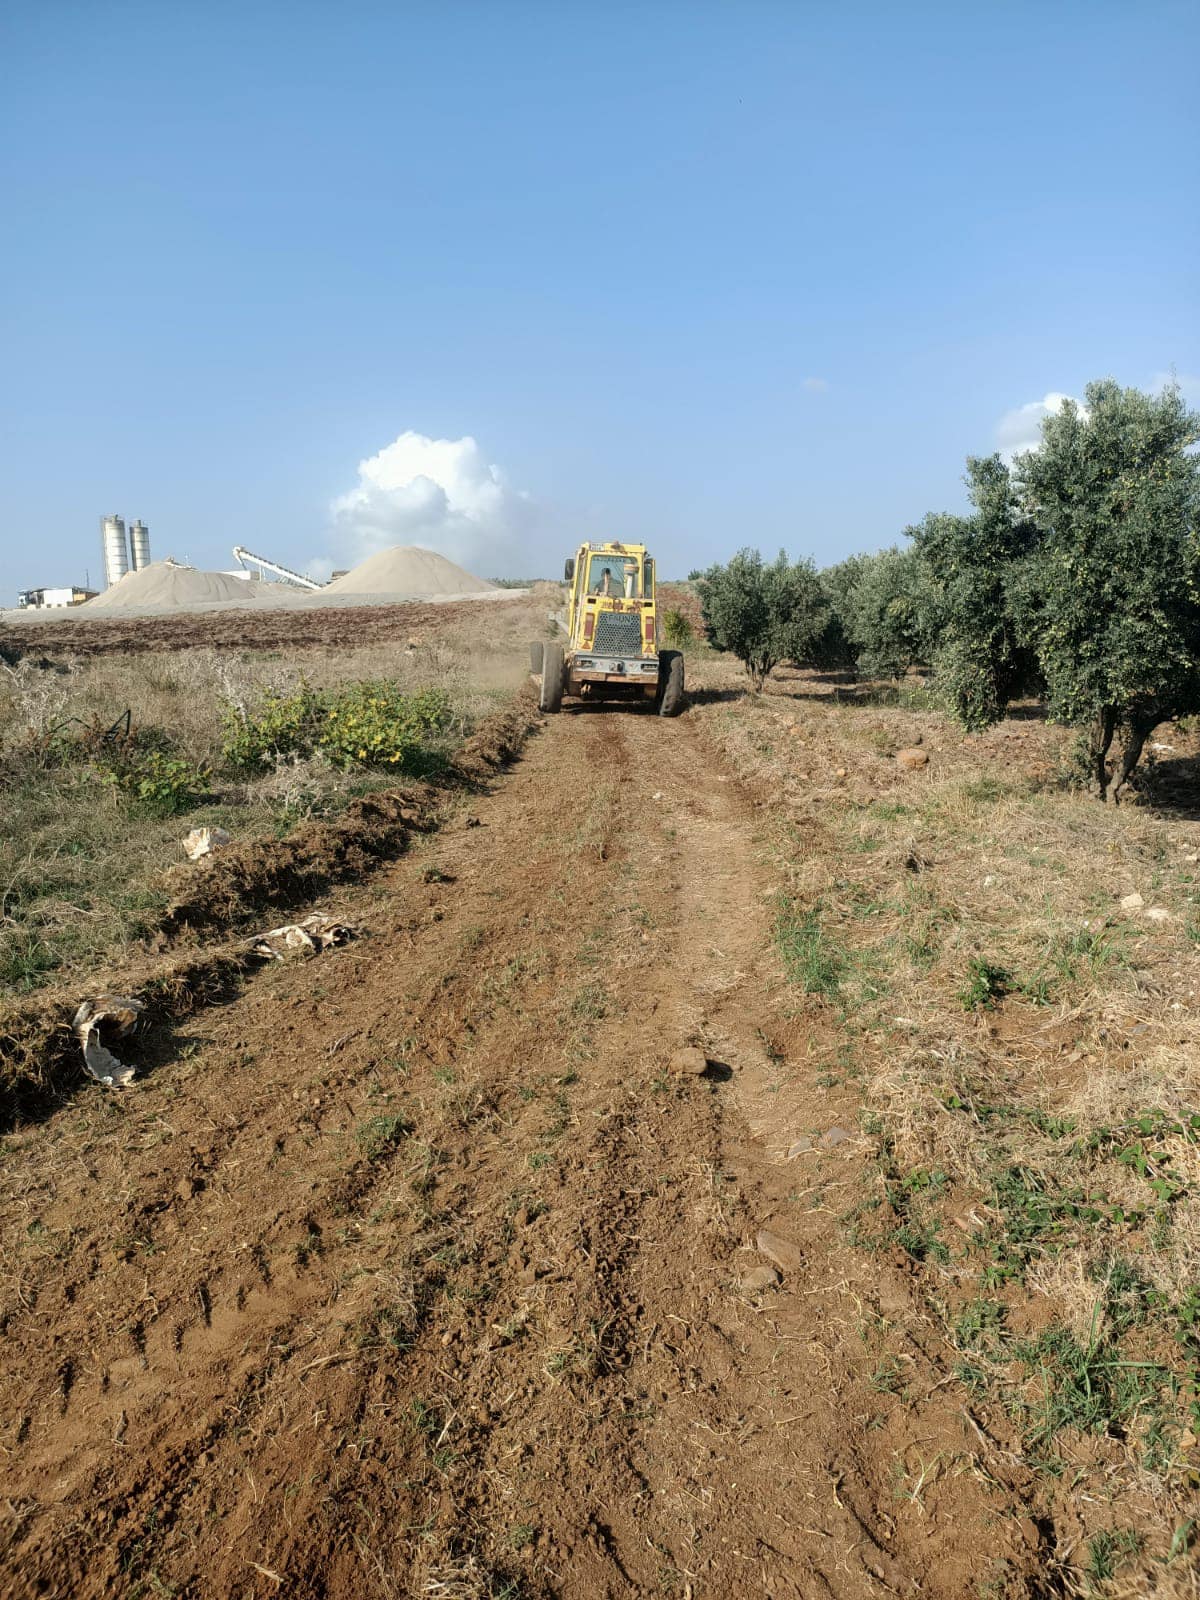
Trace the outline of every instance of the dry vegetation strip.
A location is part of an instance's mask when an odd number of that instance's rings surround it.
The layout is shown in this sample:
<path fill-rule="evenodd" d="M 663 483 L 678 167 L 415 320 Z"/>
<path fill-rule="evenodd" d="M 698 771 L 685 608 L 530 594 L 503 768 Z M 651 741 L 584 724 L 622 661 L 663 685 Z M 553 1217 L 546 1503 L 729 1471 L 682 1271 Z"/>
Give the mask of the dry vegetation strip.
<path fill-rule="evenodd" d="M 174 901 L 158 924 L 152 945 L 159 951 L 184 933 L 207 932 L 207 946 L 156 959 L 145 952 L 125 958 L 133 963 L 100 987 L 136 992 L 147 1008 L 138 1026 L 143 1036 L 171 1028 L 191 1012 L 231 992 L 242 975 L 259 964 L 244 941 L 230 941 L 227 936 L 257 911 L 306 906 L 311 896 L 338 883 L 360 884 L 371 868 L 399 854 L 414 829 L 431 829 L 453 797 L 484 782 L 517 753 L 537 718 L 530 696 L 524 696 L 488 716 L 460 749 L 439 784 L 378 793 L 354 805 L 333 822 L 301 825 L 284 841 L 265 840 L 256 850 L 228 851 L 190 869 L 188 897 Z M 0 1002 L 0 1128 L 40 1113 L 80 1078 L 79 1051 L 69 1024 L 81 990 L 62 983 L 20 998 Z"/>
<path fill-rule="evenodd" d="M 512 695 L 523 676 L 515 641 L 548 626 L 539 603 L 470 610 L 457 619 L 438 615 L 442 633 L 410 634 L 388 648 L 352 643 L 287 661 L 273 652 L 197 650 L 182 656 L 129 660 L 120 655 L 26 661 L 0 674 L 0 1035 L 5 1119 L 33 1112 L 80 1073 L 68 1021 L 83 993 L 142 983 L 152 1024 L 171 1023 L 228 986 L 246 964 L 243 949 L 220 942 L 268 914 L 308 905 L 336 884 L 355 881 L 403 848 L 412 830 L 431 826 L 450 795 L 483 781 L 519 747 L 532 721 L 530 706 Z M 401 712 L 436 683 L 438 724 L 397 748 L 417 754 L 417 776 L 398 781 L 395 763 L 356 766 L 315 752 L 267 755 L 246 771 L 228 761 L 230 720 L 302 685 L 314 704 L 362 703 L 356 684 L 384 680 L 397 688 Z M 199 865 L 183 862 L 179 839 L 193 826 L 224 826 L 236 842 Z M 123 740 L 126 711 L 133 737 L 114 754 L 102 734 L 116 720 Z M 164 957 L 164 951 L 204 939 L 208 951 Z M 151 796 L 126 780 L 150 774 Z M 155 766 L 132 766 L 146 750 Z"/>
<path fill-rule="evenodd" d="M 1200 1478 L 1200 955 L 1197 950 L 1200 826 L 1183 816 L 1139 806 L 1104 810 L 1063 783 L 1066 736 L 1035 721 L 1009 721 L 986 735 L 964 740 L 938 713 L 872 705 L 839 706 L 819 680 L 795 674 L 766 695 L 700 706 L 709 736 L 753 784 L 780 873 L 775 922 L 777 954 L 832 1081 L 856 1082 L 877 1156 L 868 1182 L 842 1215 L 846 1234 L 864 1251 L 898 1254 L 922 1278 L 926 1301 L 958 1355 L 957 1375 L 972 1404 L 1013 1418 L 1081 1585 L 1187 1557 Z M 906 772 L 894 752 L 919 741 L 929 764 Z"/>
<path fill-rule="evenodd" d="M 229 762 L 229 718 L 304 684 L 313 696 L 353 695 L 356 682 L 385 680 L 404 692 L 438 688 L 440 712 L 436 730 L 422 739 L 430 755 L 448 760 L 475 726 L 523 680 L 518 646 L 548 626 L 541 602 L 524 600 L 439 614 L 447 608 L 398 608 L 422 615 L 433 610 L 441 630 L 415 619 L 387 645 L 345 634 L 340 645 L 309 649 L 300 659 L 267 648 L 203 649 L 148 658 L 47 656 L 0 669 L 0 992 L 20 993 L 60 980 L 84 981 L 154 932 L 178 890 L 163 869 L 183 862 L 179 839 L 193 826 L 221 826 L 250 851 L 307 823 L 327 822 L 373 793 L 396 785 L 395 766 L 354 763 L 355 750 L 287 752 L 250 764 Z M 127 712 L 134 740 L 121 750 Z M 221 618 L 176 618 L 194 626 Z"/>

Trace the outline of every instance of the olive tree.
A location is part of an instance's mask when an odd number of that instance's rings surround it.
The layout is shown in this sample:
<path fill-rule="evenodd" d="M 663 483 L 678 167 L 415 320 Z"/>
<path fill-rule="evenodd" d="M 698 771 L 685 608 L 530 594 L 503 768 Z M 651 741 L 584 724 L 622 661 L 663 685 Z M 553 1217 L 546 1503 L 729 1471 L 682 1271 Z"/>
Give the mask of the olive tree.
<path fill-rule="evenodd" d="M 950 710 L 968 731 L 982 729 L 999 720 L 1011 698 L 1036 683 L 1036 666 L 1011 610 L 1009 590 L 1015 571 L 1037 545 L 1040 530 L 1020 509 L 1011 473 L 999 456 L 968 459 L 966 481 L 973 510 L 968 516 L 933 512 L 909 532 L 918 563 L 932 589 L 931 614 L 936 614 L 936 641 L 931 641 L 931 661 L 937 685 Z"/>
<path fill-rule="evenodd" d="M 870 557 L 854 554 L 820 572 L 819 579 L 829 607 L 826 625 L 820 640 L 814 648 L 814 664 L 829 669 L 856 672 L 858 667 L 857 648 L 849 633 L 848 623 L 851 607 L 851 595 L 865 565 Z"/>
<path fill-rule="evenodd" d="M 743 549 L 726 564 L 710 566 L 697 580 L 705 626 L 712 645 L 733 654 L 743 662 L 756 690 L 760 693 L 770 672 L 782 661 L 808 662 L 816 655 L 830 617 L 829 603 L 813 564 L 807 560 L 791 562 L 782 550 L 774 563 L 766 564 L 758 550 Z"/>
<path fill-rule="evenodd" d="M 855 653 L 858 670 L 870 676 L 901 677 L 911 667 L 929 663 L 938 635 L 938 610 L 936 593 L 917 550 L 893 547 L 859 559 L 858 569 L 842 603 L 843 626 Z"/>
<path fill-rule="evenodd" d="M 1053 719 L 1089 729 L 1092 768 L 1102 799 L 1109 788 L 1107 756 L 1119 728 L 1125 742 L 1111 795 L 1115 801 L 1138 760 L 1146 737 L 1161 720 L 1200 710 L 1200 461 L 1191 448 L 1200 437 L 1200 417 L 1186 407 L 1176 386 L 1152 396 L 1108 380 L 1088 385 L 1084 405 L 1069 402 L 1044 420 L 1040 447 L 1018 458 L 1014 477 L 1025 513 L 1037 523 L 1041 537 L 1010 583 L 1010 608 L 1016 624 L 1035 649 Z"/>

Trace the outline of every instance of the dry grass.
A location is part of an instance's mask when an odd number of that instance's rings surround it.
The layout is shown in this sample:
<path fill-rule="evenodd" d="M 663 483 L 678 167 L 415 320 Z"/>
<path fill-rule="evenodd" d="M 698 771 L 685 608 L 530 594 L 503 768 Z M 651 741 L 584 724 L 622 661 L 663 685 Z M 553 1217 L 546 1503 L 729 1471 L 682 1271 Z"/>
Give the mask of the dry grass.
<path fill-rule="evenodd" d="M 778 866 L 776 953 L 788 979 L 789 1007 L 863 1085 L 862 1119 L 879 1155 L 844 1223 L 862 1248 L 902 1252 L 919 1265 L 968 1388 L 1016 1417 L 1052 1505 L 1073 1481 L 1086 1530 L 1065 1561 L 1065 1581 L 1086 1592 L 1144 1558 L 1165 1561 L 1200 1470 L 1200 1119 L 1200 950 L 1197 945 L 1200 826 L 1185 809 L 1104 808 L 1069 787 L 1072 736 L 1026 715 L 969 739 L 915 694 L 909 706 L 839 703 L 830 685 L 797 673 L 773 683 L 765 697 L 711 698 L 692 711 L 763 804 L 764 831 Z M 726 696 L 743 683 L 734 664 L 699 655 L 699 677 Z M 1110 1504 L 1122 1484 L 1132 1495 L 1126 1520 L 1141 1542 L 1113 1532 Z M 919 743 L 929 762 L 906 771 L 894 753 Z M 1194 742 L 1178 729 L 1165 737 L 1185 754 Z"/>
<path fill-rule="evenodd" d="M 283 836 L 307 818 L 334 816 L 355 797 L 394 781 L 394 772 L 340 771 L 322 757 L 281 760 L 274 772 L 248 779 L 222 770 L 223 717 L 226 707 L 246 708 L 266 689 L 290 691 L 303 682 L 318 690 L 336 690 L 363 679 L 391 678 L 408 691 L 436 685 L 450 696 L 454 720 L 445 742 L 452 749 L 527 673 L 527 640 L 546 631 L 547 596 L 447 623 L 445 638 L 424 628 L 419 639 L 298 651 L 198 650 L 22 662 L 0 674 L 0 995 L 21 993 L 64 978 L 84 979 L 111 958 L 120 960 L 152 928 L 168 899 L 163 870 L 183 861 L 180 839 L 192 826 L 222 826 L 240 841 Z M 109 726 L 129 712 L 134 727 L 168 731 L 180 756 L 214 772 L 207 794 L 183 815 L 158 818 L 135 806 L 87 762 L 55 763 L 35 754 L 46 735 Z"/>

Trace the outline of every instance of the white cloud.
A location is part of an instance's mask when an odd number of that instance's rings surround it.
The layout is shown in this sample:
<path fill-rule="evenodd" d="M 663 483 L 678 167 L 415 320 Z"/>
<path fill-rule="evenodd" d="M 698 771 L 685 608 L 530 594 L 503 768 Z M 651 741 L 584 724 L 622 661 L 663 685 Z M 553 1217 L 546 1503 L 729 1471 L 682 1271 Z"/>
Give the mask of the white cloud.
<path fill-rule="evenodd" d="M 817 376 L 812 376 L 802 379 L 802 388 L 812 393 L 825 393 L 829 388 L 828 380 Z"/>
<path fill-rule="evenodd" d="M 1040 447 L 1042 422 L 1046 416 L 1059 413 L 1065 402 L 1075 397 L 1057 392 L 1048 392 L 1042 400 L 1029 402 L 1005 413 L 996 426 L 995 434 L 997 447 L 1004 460 L 1010 463 L 1018 453 Z"/>
<path fill-rule="evenodd" d="M 373 552 L 397 544 L 428 547 L 485 576 L 503 572 L 534 521 L 535 509 L 529 496 L 508 486 L 499 467 L 485 461 L 474 438 L 433 439 L 410 430 L 358 465 L 358 484 L 332 502 L 333 542 L 340 558 L 337 565 L 352 565 Z"/>

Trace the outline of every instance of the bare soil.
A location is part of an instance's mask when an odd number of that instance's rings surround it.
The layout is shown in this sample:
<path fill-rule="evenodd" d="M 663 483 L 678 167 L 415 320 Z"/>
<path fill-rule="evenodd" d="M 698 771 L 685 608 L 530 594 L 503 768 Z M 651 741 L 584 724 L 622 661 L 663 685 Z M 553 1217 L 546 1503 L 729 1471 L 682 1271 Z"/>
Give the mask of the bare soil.
<path fill-rule="evenodd" d="M 488 600 L 489 611 L 481 616 L 480 602 L 412 603 L 287 610 L 251 609 L 151 617 L 72 617 L 49 622 L 0 624 L 0 659 L 14 665 L 24 657 L 148 653 L 194 649 L 248 649 L 256 651 L 314 649 L 344 646 L 348 640 L 360 645 L 443 635 L 456 624 L 479 631 L 481 624 L 490 631 L 501 618 L 492 616 L 494 606 L 506 611 L 526 605 L 524 597 Z"/>
<path fill-rule="evenodd" d="M 65 1109 L 7 1139 L 0 1185 L 5 1362 L 0 1373 L 6 1596 L 729 1596 L 1034 1595 L 1056 1591 L 1043 1574 L 1053 1537 L 1001 1410 L 967 1401 L 901 1252 L 852 1253 L 836 1220 L 869 1160 L 852 1089 L 818 1087 L 811 1028 L 787 1012 L 768 931 L 773 875 L 751 798 L 697 720 L 599 708 L 550 718 L 510 770 L 367 884 L 322 903 L 366 925 L 363 939 L 304 964 L 267 969 L 228 1003 L 197 1013 L 124 1096 L 85 1087 Z M 778 1234 L 786 1263 L 777 1286 L 749 1289 L 760 1228 Z M 710 1064 L 700 1077 L 671 1067 L 681 1046 L 699 1045 Z M 803 1161 L 787 1158 L 798 1128 L 825 1129 Z"/>

